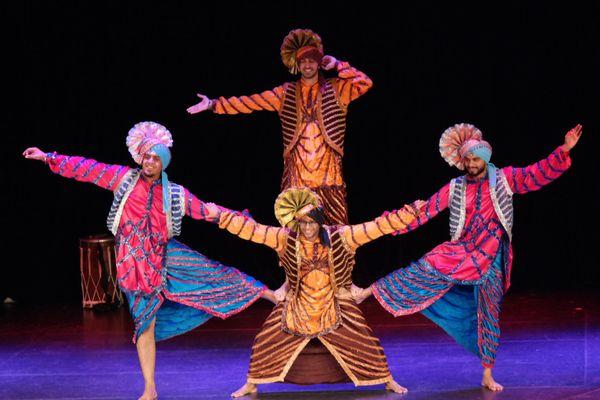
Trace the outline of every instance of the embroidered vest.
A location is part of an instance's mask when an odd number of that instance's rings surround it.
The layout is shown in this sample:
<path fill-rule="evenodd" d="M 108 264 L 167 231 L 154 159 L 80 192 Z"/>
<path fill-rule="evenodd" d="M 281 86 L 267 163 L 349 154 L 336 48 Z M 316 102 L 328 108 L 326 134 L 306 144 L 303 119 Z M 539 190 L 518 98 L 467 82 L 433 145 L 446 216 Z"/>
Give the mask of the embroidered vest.
<path fill-rule="evenodd" d="M 490 188 L 489 192 L 494 209 L 501 223 L 508 235 L 510 240 L 512 240 L 512 232 L 514 212 L 512 199 L 513 193 L 502 171 L 497 169 L 497 180 L 495 189 Z M 466 215 L 466 191 L 467 181 L 465 175 L 452 180 L 450 183 L 449 193 L 450 225 L 450 234 L 453 241 L 457 241 L 461 236 L 464 226 Z"/>
<path fill-rule="evenodd" d="M 335 227 L 325 227 L 326 231 L 329 236 L 331 245 L 329 249 L 330 280 L 335 293 L 341 287 L 349 289 L 352 283 L 351 275 L 355 264 L 355 260 L 354 253 L 347 248 L 341 235 Z M 280 255 L 280 262 L 283 267 L 290 286 L 290 292 L 296 295 L 298 289 L 301 261 L 301 254 L 300 243 L 295 232 L 290 232 L 288 236 L 286 245 L 283 254 Z"/>
<path fill-rule="evenodd" d="M 324 80 L 323 89 L 318 91 L 317 100 L 317 112 L 318 124 L 326 142 L 334 151 L 343 156 L 343 150 L 346 127 L 346 109 L 340 103 L 331 79 Z M 279 114 L 282 126 L 284 151 L 284 157 L 286 157 L 294 147 L 299 139 L 300 135 L 300 125 L 302 121 L 302 100 L 301 83 L 297 82 L 291 82 L 286 85 L 281 110 Z"/>
<path fill-rule="evenodd" d="M 131 192 L 139 179 L 142 171 L 138 169 L 132 169 L 126 173 L 118 187 L 115 191 L 113 202 L 107 220 L 107 226 L 110 232 L 116 235 L 118 227 L 125 204 Z M 180 234 L 182 220 L 185 213 L 185 195 L 183 187 L 169 181 L 169 191 L 171 198 L 171 212 L 166 214 L 169 239 Z"/>

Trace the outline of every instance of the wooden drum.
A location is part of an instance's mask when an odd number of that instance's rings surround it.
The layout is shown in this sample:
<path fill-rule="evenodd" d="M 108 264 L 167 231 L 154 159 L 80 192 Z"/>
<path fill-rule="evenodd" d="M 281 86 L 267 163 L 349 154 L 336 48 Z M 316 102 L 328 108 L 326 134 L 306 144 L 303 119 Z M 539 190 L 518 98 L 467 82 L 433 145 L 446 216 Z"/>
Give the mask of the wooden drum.
<path fill-rule="evenodd" d="M 93 235 L 84 237 L 79 239 L 80 259 L 80 267 L 83 299 L 82 303 L 84 308 L 91 308 L 95 305 L 100 304 L 104 304 L 119 305 L 123 303 L 123 297 L 116 282 L 116 257 L 114 236 L 107 234 Z"/>

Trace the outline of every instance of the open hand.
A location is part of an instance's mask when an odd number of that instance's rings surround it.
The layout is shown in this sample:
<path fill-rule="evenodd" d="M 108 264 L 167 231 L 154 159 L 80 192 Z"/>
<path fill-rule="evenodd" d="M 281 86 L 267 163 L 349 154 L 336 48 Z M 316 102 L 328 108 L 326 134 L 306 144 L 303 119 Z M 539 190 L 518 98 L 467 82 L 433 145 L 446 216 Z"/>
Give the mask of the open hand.
<path fill-rule="evenodd" d="M 211 108 L 212 104 L 212 101 L 206 96 L 198 93 L 197 95 L 201 100 L 200 102 L 188 108 L 187 107 L 187 112 L 191 114 L 194 114 L 205 111 L 210 108 Z"/>
<path fill-rule="evenodd" d="M 330 70 L 334 68 L 336 63 L 337 63 L 337 59 L 335 57 L 328 55 L 327 55 L 322 58 L 321 63 L 321 68 L 324 70 Z"/>
<path fill-rule="evenodd" d="M 578 142 L 582 134 L 582 125 L 578 123 L 575 127 L 568 131 L 566 135 L 565 136 L 565 141 L 562 147 L 563 151 L 570 151 Z"/>

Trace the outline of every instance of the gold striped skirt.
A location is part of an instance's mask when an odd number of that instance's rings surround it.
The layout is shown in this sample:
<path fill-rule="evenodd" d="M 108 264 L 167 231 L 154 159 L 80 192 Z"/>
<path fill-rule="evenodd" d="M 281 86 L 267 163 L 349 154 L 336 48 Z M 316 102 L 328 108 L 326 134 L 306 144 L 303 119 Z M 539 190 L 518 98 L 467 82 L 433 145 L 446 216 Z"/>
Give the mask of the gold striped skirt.
<path fill-rule="evenodd" d="M 285 303 L 279 303 L 268 317 L 254 340 L 247 382 L 258 384 L 277 382 L 287 382 L 299 384 L 331 383 L 349 381 L 358 386 L 382 384 L 392 380 L 385 355 L 378 339 L 374 336 L 361 311 L 352 299 L 338 299 L 342 322 L 338 328 L 326 334 L 312 339 L 308 337 L 290 334 L 282 331 L 282 315 Z"/>

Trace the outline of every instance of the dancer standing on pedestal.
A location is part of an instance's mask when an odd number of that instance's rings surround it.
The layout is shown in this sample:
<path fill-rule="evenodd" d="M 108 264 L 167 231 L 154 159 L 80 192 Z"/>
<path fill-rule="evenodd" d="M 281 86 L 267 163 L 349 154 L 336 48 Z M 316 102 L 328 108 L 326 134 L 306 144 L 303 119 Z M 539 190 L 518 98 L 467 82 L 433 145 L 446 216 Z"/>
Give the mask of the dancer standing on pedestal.
<path fill-rule="evenodd" d="M 342 162 L 348 105 L 372 87 L 372 81 L 363 73 L 329 55 L 324 55 L 321 38 L 309 29 L 295 29 L 287 35 L 281 47 L 282 61 L 292 74 L 301 73 L 299 81 L 285 83 L 273 89 L 249 96 L 211 99 L 198 93 L 202 101 L 186 110 L 192 114 L 207 110 L 220 114 L 230 115 L 265 110 L 278 112 L 282 124 L 284 169 L 281 184 L 282 190 L 292 187 L 308 187 L 321 197 L 326 225 L 348 225 L 345 182 L 342 171 Z M 337 70 L 338 77 L 326 79 L 318 70 Z"/>

